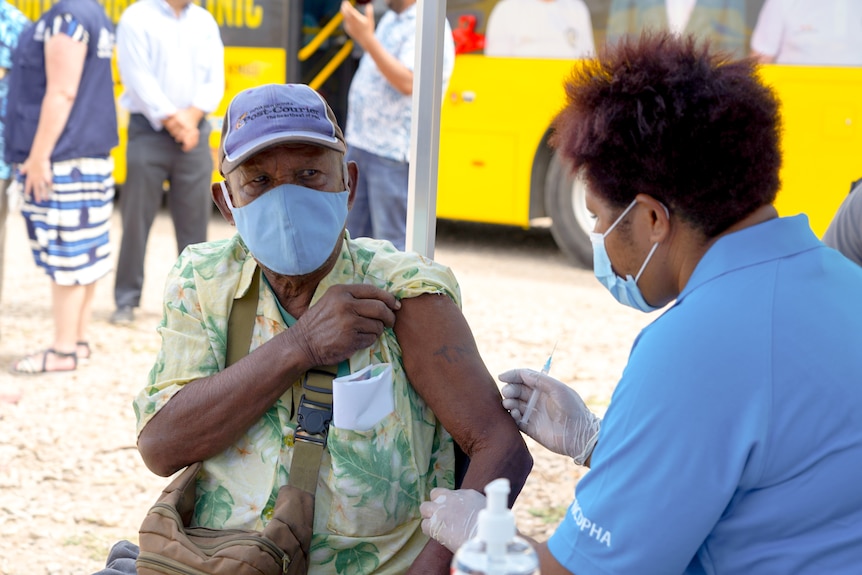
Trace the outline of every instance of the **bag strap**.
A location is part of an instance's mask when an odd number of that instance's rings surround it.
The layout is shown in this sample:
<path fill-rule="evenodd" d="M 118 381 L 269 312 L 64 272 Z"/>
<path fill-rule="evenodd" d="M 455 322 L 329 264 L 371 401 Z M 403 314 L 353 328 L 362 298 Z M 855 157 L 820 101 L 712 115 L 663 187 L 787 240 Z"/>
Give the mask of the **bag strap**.
<path fill-rule="evenodd" d="M 234 301 L 228 318 L 227 335 L 226 363 L 225 367 L 232 365 L 247 355 L 249 351 L 259 296 L 260 270 L 255 266 L 251 283 L 246 293 L 240 298 Z"/>
<path fill-rule="evenodd" d="M 333 380 L 337 374 L 337 366 L 325 366 L 309 370 L 303 377 L 302 382 L 303 394 L 299 403 L 294 445 L 294 452 L 289 475 L 288 484 L 313 494 L 316 489 L 320 464 L 327 440 L 330 423 L 332 419 L 332 392 Z"/>
<path fill-rule="evenodd" d="M 337 366 L 325 366 L 309 370 L 302 378 L 303 394 L 299 403 L 293 455 L 288 484 L 312 494 L 316 491 L 319 469 L 328 434 L 329 426 L 332 419 L 332 382 L 337 373 Z M 234 301 L 228 320 L 226 367 L 233 364 L 246 355 L 249 351 L 259 295 L 260 271 L 256 266 L 249 289 L 242 297 Z"/>

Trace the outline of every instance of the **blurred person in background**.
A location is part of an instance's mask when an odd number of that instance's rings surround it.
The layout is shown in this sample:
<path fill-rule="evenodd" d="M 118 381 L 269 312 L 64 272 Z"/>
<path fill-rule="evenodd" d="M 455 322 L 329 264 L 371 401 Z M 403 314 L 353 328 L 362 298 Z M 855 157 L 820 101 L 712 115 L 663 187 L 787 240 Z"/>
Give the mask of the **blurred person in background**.
<path fill-rule="evenodd" d="M 12 170 L 10 165 L 4 161 L 4 128 L 7 112 L 7 99 L 9 87 L 9 76 L 12 66 L 12 54 L 18 43 L 19 35 L 30 22 L 18 9 L 5 0 L 0 0 L 0 296 L 2 296 L 6 227 L 7 216 L 11 198 L 7 196 L 7 189 L 12 177 Z"/>
<path fill-rule="evenodd" d="M 345 0 L 341 6 L 345 32 L 365 51 L 349 88 L 347 118 L 345 132 L 348 149 L 347 159 L 357 163 L 360 169 L 355 202 L 349 215 L 347 224 L 351 237 L 369 237 L 388 240 L 399 250 L 405 249 L 408 194 L 409 158 L 412 112 L 413 69 L 415 60 L 417 0 L 385 0 L 389 8 L 375 28 L 373 4 L 367 4 L 362 12 Z M 445 91 L 454 66 L 455 52 L 451 29 L 445 21 L 443 60 L 443 91 Z"/>
<path fill-rule="evenodd" d="M 48 349 L 26 356 L 11 367 L 13 372 L 27 374 L 76 370 L 79 360 L 89 359 L 90 351 L 87 336 L 96 281 L 111 271 L 109 233 L 114 194 L 113 161 L 109 153 L 118 143 L 117 123 L 111 63 L 114 41 L 113 26 L 96 0 L 61 0 L 21 34 L 14 56 L 8 99 L 5 159 L 18 165 L 15 179 L 23 185 L 24 201 L 22 208 L 34 260 L 51 278 L 51 301 L 54 323 L 53 342 Z"/>
<path fill-rule="evenodd" d="M 854 184 L 849 195 L 845 199 L 840 206 L 823 236 L 823 242 L 839 251 L 858 265 L 862 266 L 862 190 L 862 180 L 857 180 Z"/>
<path fill-rule="evenodd" d="M 502 0 L 493 7 L 486 26 L 485 52 L 486 56 L 578 59 L 595 52 L 590 12 L 583 0 Z"/>
<path fill-rule="evenodd" d="M 165 194 L 164 183 L 169 182 L 167 201 L 175 231 L 178 253 L 190 244 L 206 241 L 208 224 L 212 208 L 209 190 L 213 168 L 210 144 L 210 126 L 205 116 L 219 107 L 225 88 L 223 45 L 217 23 L 208 11 L 188 0 L 139 0 L 124 11 L 117 28 L 117 59 L 124 90 L 119 103 L 130 112 L 126 153 L 127 178 L 121 189 L 119 204 L 123 228 L 114 291 L 116 309 L 111 318 L 113 324 L 128 324 L 134 320 L 134 308 L 139 307 L 144 280 L 144 265 L 149 233 Z"/>
<path fill-rule="evenodd" d="M 747 53 L 746 0 L 611 0 L 610 5 L 606 41 L 612 44 L 627 35 L 639 35 L 643 30 L 669 31 L 679 34 L 690 34 L 701 40 L 709 40 L 714 49 L 722 50 L 736 57 L 744 57 Z"/>
<path fill-rule="evenodd" d="M 751 53 L 762 63 L 833 66 L 862 66 L 862 0 L 766 0 L 761 8 L 751 40 Z"/>

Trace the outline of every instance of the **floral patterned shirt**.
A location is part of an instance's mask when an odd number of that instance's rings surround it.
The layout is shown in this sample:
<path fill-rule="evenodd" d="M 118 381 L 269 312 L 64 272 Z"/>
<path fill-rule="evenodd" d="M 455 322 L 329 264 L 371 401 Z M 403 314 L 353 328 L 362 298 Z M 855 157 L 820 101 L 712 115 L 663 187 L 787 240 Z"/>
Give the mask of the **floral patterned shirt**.
<path fill-rule="evenodd" d="M 399 342 L 388 327 L 373 345 L 348 358 L 351 374 L 373 363 L 392 363 L 395 410 L 365 432 L 330 427 L 316 492 L 310 575 L 354 573 L 373 574 L 404 573 L 428 541 L 420 529 L 419 503 L 429 498 L 431 488 L 454 486 L 454 457 L 451 438 L 410 384 L 402 367 Z M 163 341 L 147 385 L 134 400 L 138 433 L 185 383 L 212 375 L 225 367 L 227 316 L 235 299 L 245 295 L 258 266 L 237 234 L 231 239 L 188 246 L 170 273 L 166 283 L 163 318 L 159 330 Z M 278 489 L 287 482 L 293 451 L 293 436 L 296 426 L 293 404 L 300 382 L 296 382 L 237 443 L 206 462 L 198 479 L 194 524 L 214 528 L 263 529 L 271 516 Z M 427 293 L 446 294 L 460 307 L 460 290 L 451 270 L 416 254 L 399 252 L 389 242 L 364 238 L 353 240 L 346 233 L 341 254 L 332 271 L 319 284 L 310 305 L 314 305 L 331 285 L 342 284 L 372 284 L 404 299 Z M 268 282 L 261 281 L 251 346 L 253 350 L 287 328 Z"/>
<path fill-rule="evenodd" d="M 16 7 L 4 0 L 0 0 L 0 180 L 10 179 L 11 175 L 11 169 L 4 159 L 5 140 L 3 135 L 7 112 L 7 99 L 9 87 L 8 74 L 12 66 L 12 53 L 17 46 L 20 33 L 30 22 Z M 5 197 L 0 194 L 0 201 L 6 201 Z"/>

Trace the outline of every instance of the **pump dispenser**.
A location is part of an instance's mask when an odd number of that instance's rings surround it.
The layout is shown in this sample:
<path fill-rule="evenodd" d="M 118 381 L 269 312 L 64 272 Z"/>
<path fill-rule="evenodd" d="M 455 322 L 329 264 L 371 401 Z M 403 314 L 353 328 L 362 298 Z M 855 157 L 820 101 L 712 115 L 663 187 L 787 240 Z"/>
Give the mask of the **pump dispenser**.
<path fill-rule="evenodd" d="M 485 488 L 486 500 L 486 508 L 479 512 L 477 536 L 462 545 L 453 557 L 451 574 L 456 575 L 531 575 L 539 573 L 538 557 L 532 546 L 523 539 L 517 536 L 514 515 L 507 505 L 510 486 L 508 479 L 501 478 L 488 483 Z"/>

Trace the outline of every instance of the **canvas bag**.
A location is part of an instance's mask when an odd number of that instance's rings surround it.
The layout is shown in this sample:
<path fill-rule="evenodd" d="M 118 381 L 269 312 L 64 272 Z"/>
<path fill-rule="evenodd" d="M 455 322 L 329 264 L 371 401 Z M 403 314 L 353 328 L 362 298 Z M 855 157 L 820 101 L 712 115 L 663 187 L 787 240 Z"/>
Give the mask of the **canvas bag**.
<path fill-rule="evenodd" d="M 313 524 L 314 499 L 320 462 L 326 443 L 332 403 L 332 380 L 337 372 L 336 366 L 309 371 L 303 378 L 303 394 L 299 404 L 293 457 L 288 484 L 280 488 L 271 520 L 262 532 L 251 530 L 218 530 L 200 527 L 187 528 L 194 511 L 196 477 L 202 466 L 200 462 L 190 465 L 171 482 L 148 512 L 139 531 L 140 553 L 136 561 L 138 575 L 305 575 L 308 570 L 308 560 Z M 226 365 L 230 365 L 248 353 L 259 291 L 259 271 L 255 270 L 254 278 L 248 292 L 233 304 L 228 323 L 228 344 Z"/>

